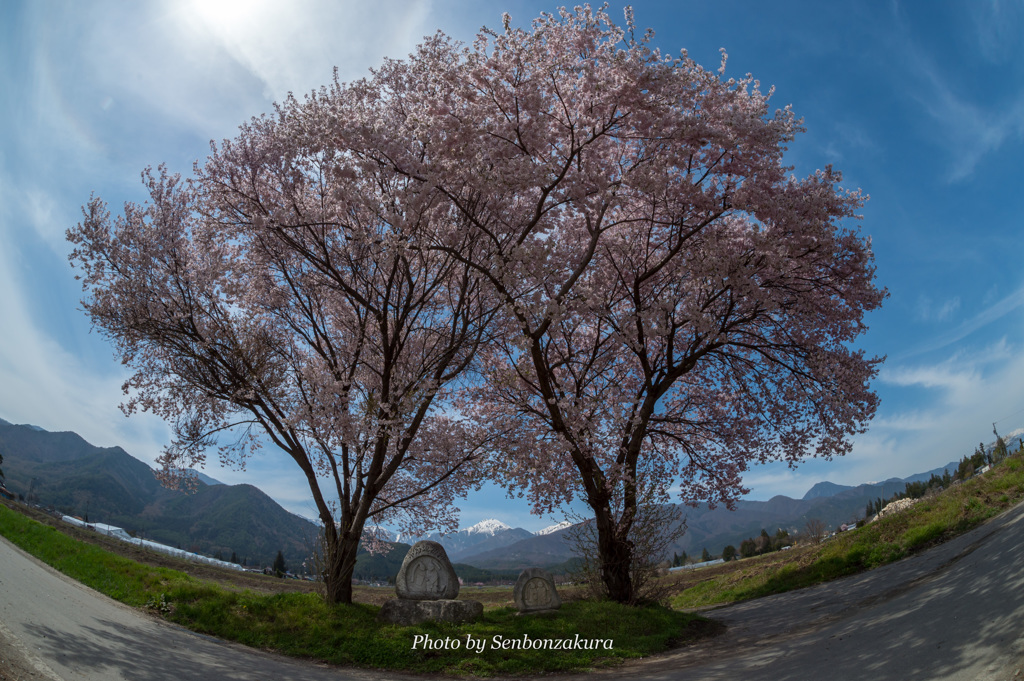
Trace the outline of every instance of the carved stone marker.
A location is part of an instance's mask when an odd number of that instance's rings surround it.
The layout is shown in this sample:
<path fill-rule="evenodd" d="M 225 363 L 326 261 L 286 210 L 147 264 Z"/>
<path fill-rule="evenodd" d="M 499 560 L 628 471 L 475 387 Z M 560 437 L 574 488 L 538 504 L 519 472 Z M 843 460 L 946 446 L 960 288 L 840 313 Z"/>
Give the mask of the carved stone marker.
<path fill-rule="evenodd" d="M 444 549 L 439 543 L 430 541 L 419 541 L 411 548 L 403 561 L 395 582 L 398 598 L 410 600 L 426 600 L 455 599 L 459 592 L 460 585 L 457 577 Z"/>
<path fill-rule="evenodd" d="M 455 622 L 470 622 L 483 615 L 483 607 L 481 602 L 454 600 L 459 592 L 459 581 L 443 547 L 438 543 L 430 541 L 419 541 L 409 550 L 395 579 L 397 598 L 384 602 L 378 617 L 381 621 L 408 626 L 432 620 Z"/>
<path fill-rule="evenodd" d="M 521 573 L 513 589 L 513 596 L 516 606 L 521 613 L 552 611 L 558 609 L 561 604 L 552 576 L 545 570 L 538 568 L 528 568 Z"/>

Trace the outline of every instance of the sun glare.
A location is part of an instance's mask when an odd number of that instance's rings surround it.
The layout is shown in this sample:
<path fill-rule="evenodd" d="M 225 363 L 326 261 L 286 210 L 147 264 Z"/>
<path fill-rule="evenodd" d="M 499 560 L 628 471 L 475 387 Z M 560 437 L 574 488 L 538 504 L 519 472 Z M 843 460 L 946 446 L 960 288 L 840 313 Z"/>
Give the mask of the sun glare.
<path fill-rule="evenodd" d="M 194 0 L 190 4 L 190 14 L 205 28 L 222 37 L 236 37 L 241 33 L 259 22 L 265 13 L 266 3 L 259 0 Z"/>

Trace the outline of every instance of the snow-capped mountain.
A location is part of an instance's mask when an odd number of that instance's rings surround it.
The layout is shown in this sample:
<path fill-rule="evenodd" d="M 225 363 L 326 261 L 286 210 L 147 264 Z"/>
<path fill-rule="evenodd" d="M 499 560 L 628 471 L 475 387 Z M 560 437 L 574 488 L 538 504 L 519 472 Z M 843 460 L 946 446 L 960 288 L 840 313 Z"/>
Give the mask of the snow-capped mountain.
<path fill-rule="evenodd" d="M 433 533 L 423 538 L 440 543 L 445 549 L 451 561 L 457 562 L 464 556 L 505 547 L 533 535 L 529 532 L 521 528 L 512 528 L 508 525 L 496 519 L 486 519 L 470 527 L 452 534 L 442 535 L 438 533 Z"/>
<path fill-rule="evenodd" d="M 563 521 L 544 528 L 534 533 L 535 536 L 544 536 L 570 527 L 574 524 L 569 521 Z"/>
<path fill-rule="evenodd" d="M 492 536 L 499 532 L 513 529 L 512 527 L 497 519 L 487 519 L 459 532 L 465 532 L 469 535 L 478 534 L 487 534 Z"/>
<path fill-rule="evenodd" d="M 1011 453 L 1016 451 L 1024 438 L 1024 428 L 1018 428 L 1002 436 L 1005 443 L 1008 449 Z M 986 451 L 990 452 L 995 449 L 996 444 L 995 440 L 986 447 Z"/>

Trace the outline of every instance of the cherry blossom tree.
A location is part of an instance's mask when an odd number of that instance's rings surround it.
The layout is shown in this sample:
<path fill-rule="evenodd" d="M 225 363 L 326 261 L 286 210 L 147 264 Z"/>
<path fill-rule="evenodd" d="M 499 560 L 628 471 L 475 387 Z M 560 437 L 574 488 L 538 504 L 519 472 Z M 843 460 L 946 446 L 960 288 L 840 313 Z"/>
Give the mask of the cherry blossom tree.
<path fill-rule="evenodd" d="M 634 602 L 630 573 L 639 506 L 672 499 L 731 504 L 744 493 L 742 475 L 752 463 L 846 454 L 877 408 L 869 383 L 881 363 L 852 346 L 886 293 L 875 286 L 870 243 L 851 224 L 866 197 L 841 187 L 841 174 L 828 167 L 805 178 L 793 177 L 782 156 L 802 125 L 788 108 L 772 112 L 756 79 L 725 79 L 725 55 L 717 73 L 651 48 L 649 34 L 637 37 L 628 9 L 625 29 L 588 6 L 538 18 L 530 30 L 485 31 L 467 48 L 438 32 L 406 60 L 388 60 L 366 80 L 330 86 L 245 127 L 237 140 L 223 145 L 188 184 L 162 173 L 149 179 L 152 201 L 112 222 L 99 200 L 87 206 L 85 221 L 70 233 L 90 296 L 85 307 L 136 370 L 126 411 L 147 408 L 174 422 L 179 438 L 163 459 L 168 471 L 199 461 L 216 434 L 255 424 L 305 471 L 326 527 L 336 528 L 318 480 L 333 480 L 341 511 L 336 540 L 347 566 L 366 519 L 404 511 L 430 514 L 469 482 L 460 474 L 485 450 L 497 453 L 494 470 L 541 513 L 580 497 L 594 513 L 601 578 L 615 601 Z M 222 456 L 241 457 L 259 442 L 251 436 L 224 448 Z"/>
<path fill-rule="evenodd" d="M 841 174 L 830 167 L 797 179 L 782 157 L 801 125 L 789 108 L 773 111 L 757 80 L 725 78 L 725 53 L 718 73 L 708 72 L 685 55 L 670 58 L 650 46 L 651 33 L 637 37 L 629 9 L 624 29 L 603 13 L 587 6 L 537 18 L 530 30 L 515 29 L 506 16 L 503 32 L 485 31 L 467 48 L 438 33 L 406 61 L 390 61 L 354 90 L 337 87 L 328 97 L 339 111 L 357 112 L 335 143 L 445 197 L 454 218 L 431 223 L 429 248 L 469 267 L 503 304 L 497 342 L 483 350 L 484 378 L 475 385 L 475 412 L 494 433 L 506 484 L 527 495 L 538 513 L 581 497 L 594 513 L 602 578 L 613 600 L 634 601 L 629 575 L 638 499 L 733 504 L 745 491 L 741 477 L 751 464 L 843 455 L 873 415 L 878 400 L 868 385 L 883 359 L 867 357 L 852 344 L 865 329 L 864 315 L 880 305 L 887 292 L 875 286 L 871 244 L 851 224 L 866 197 L 841 187 Z"/>
<path fill-rule="evenodd" d="M 291 98 L 272 115 L 251 121 L 234 141 L 225 141 L 189 181 L 161 170 L 143 174 L 151 199 L 144 205 L 125 204 L 123 215 L 113 218 L 98 197 L 83 208 L 84 220 L 67 234 L 75 246 L 71 259 L 82 271 L 85 310 L 134 373 L 124 385 L 126 415 L 145 409 L 171 424 L 176 438 L 160 458 L 164 480 L 176 485 L 186 470 L 204 463 L 207 451 L 216 447 L 223 463 L 241 466 L 267 440 L 294 461 L 306 479 L 323 526 L 324 576 L 327 601 L 350 603 L 357 548 L 380 522 L 398 523 L 407 531 L 456 528 L 458 510 L 451 502 L 479 481 L 481 456 L 492 433 L 475 427 L 459 415 L 455 401 L 494 316 L 490 293 L 463 257 L 417 247 L 418 234 L 436 220 L 450 220 L 451 207 L 405 176 L 338 150 L 331 142 L 332 123 L 315 94 L 301 103 Z"/>

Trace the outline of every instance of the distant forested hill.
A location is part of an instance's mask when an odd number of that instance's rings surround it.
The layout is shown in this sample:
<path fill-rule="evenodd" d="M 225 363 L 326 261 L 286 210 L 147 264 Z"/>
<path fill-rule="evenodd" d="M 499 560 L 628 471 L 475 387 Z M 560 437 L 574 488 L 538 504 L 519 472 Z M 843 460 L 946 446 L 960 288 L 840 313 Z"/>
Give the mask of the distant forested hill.
<path fill-rule="evenodd" d="M 253 566 L 271 565 L 278 551 L 283 551 L 288 567 L 297 572 L 309 556 L 317 530 L 316 524 L 286 511 L 263 492 L 250 485 L 210 485 L 200 482 L 194 495 L 165 488 L 157 481 L 151 468 L 118 447 L 99 449 L 72 432 L 53 433 L 35 427 L 0 422 L 0 446 L 8 490 L 34 503 L 94 521 L 110 524 L 159 542 L 227 560 L 233 555 Z"/>

